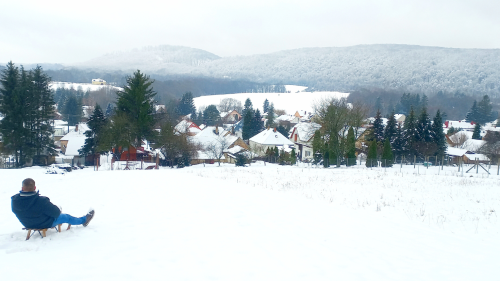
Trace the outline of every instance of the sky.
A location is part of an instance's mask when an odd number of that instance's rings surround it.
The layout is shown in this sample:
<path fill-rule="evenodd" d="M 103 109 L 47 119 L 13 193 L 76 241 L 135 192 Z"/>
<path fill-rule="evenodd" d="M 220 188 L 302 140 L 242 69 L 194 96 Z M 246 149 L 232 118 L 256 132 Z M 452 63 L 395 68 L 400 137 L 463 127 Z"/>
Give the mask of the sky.
<path fill-rule="evenodd" d="M 500 18 L 497 14 L 500 9 L 500 1 L 488 0 L 374 0 L 301 0 L 261 0 L 243 1 L 211 0 L 156 1 L 146 0 L 138 1 L 122 0 L 118 1 L 90 0 L 82 2 L 51 0 L 42 1 L 18 0 L 2 3 L 0 10 L 0 64 L 11 60 L 15 63 L 70 63 L 81 62 L 113 52 L 130 50 L 147 46 L 176 45 L 202 49 L 223 57 L 269 53 L 284 50 L 308 47 L 340 47 L 364 44 L 403 44 L 460 48 L 500 48 Z"/>

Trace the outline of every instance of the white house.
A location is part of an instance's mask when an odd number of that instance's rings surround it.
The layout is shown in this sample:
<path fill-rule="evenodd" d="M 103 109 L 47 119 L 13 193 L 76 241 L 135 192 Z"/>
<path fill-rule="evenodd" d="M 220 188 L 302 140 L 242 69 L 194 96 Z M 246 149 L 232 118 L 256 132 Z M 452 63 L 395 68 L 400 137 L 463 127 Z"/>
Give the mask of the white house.
<path fill-rule="evenodd" d="M 286 151 L 294 147 L 294 143 L 290 141 L 287 137 L 284 136 L 275 129 L 268 128 L 270 129 L 266 129 L 253 137 L 249 139 L 249 143 L 251 150 L 261 156 L 265 155 L 267 148 L 271 148 L 278 147 L 278 149 L 284 149 Z"/>
<path fill-rule="evenodd" d="M 302 122 L 297 124 L 292 128 L 291 133 L 289 139 L 294 143 L 297 150 L 297 154 L 299 159 L 304 160 L 312 160 L 313 156 L 312 140 L 315 132 L 321 128 L 321 125 L 313 122 L 309 123 Z"/>
<path fill-rule="evenodd" d="M 90 130 L 85 123 L 80 123 L 74 127 L 76 128 L 60 139 L 61 145 L 61 150 L 65 157 L 60 157 L 67 163 L 72 163 L 73 165 L 78 164 L 85 165 L 85 157 L 80 157 L 78 150 L 85 144 L 86 136 L 84 135 L 85 131 Z"/>

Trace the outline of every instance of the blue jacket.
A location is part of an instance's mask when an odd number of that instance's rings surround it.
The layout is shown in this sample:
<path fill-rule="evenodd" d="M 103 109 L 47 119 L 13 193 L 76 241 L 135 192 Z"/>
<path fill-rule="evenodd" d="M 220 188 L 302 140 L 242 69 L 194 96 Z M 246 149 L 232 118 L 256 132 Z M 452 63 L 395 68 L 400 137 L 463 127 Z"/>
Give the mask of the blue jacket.
<path fill-rule="evenodd" d="M 13 212 L 22 224 L 27 228 L 50 228 L 55 220 L 58 218 L 61 213 L 60 209 L 55 205 L 51 203 L 49 197 L 40 196 L 38 192 L 26 192 L 20 191 L 20 193 L 11 197 L 12 199 L 11 203 Z"/>

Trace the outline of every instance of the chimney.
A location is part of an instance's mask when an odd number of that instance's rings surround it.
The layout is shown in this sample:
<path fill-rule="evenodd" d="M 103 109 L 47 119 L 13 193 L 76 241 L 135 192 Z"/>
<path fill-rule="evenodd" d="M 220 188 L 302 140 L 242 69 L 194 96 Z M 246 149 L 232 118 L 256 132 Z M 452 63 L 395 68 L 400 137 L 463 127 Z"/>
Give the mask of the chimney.
<path fill-rule="evenodd" d="M 218 125 L 216 125 L 215 134 L 218 135 L 219 134 Z"/>
<path fill-rule="evenodd" d="M 75 132 L 78 132 L 78 124 L 76 124 L 75 127 Z"/>
<path fill-rule="evenodd" d="M 276 129 L 276 126 L 273 130 L 274 132 L 278 131 Z"/>

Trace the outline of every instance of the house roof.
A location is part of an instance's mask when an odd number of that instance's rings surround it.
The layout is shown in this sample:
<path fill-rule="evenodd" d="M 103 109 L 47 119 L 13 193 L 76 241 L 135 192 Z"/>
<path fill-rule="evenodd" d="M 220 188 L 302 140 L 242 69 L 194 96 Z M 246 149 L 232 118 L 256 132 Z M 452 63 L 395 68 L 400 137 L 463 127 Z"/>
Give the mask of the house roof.
<path fill-rule="evenodd" d="M 460 147 L 469 151 L 476 152 L 485 144 L 485 141 L 481 140 L 471 139 L 467 139 Z"/>
<path fill-rule="evenodd" d="M 293 142 L 292 142 L 287 138 L 277 131 L 275 131 L 271 128 L 270 128 L 263 131 L 251 138 L 250 137 L 250 141 L 264 145 L 293 145 Z"/>
<path fill-rule="evenodd" d="M 477 159 L 479 161 L 488 161 L 490 160 L 486 155 L 482 154 L 465 154 L 465 157 L 471 160 L 473 160 Z"/>
<path fill-rule="evenodd" d="M 190 121 L 186 120 L 182 120 L 176 125 L 174 129 L 179 132 L 182 133 L 190 132 L 189 133 L 197 134 L 203 130 L 200 128 L 194 123 Z"/>
<path fill-rule="evenodd" d="M 300 141 L 307 142 L 311 139 L 316 131 L 321 128 L 321 125 L 313 122 L 309 123 L 305 122 L 303 122 L 296 124 L 293 128 L 293 130 L 291 136 L 296 132 Z"/>
<path fill-rule="evenodd" d="M 468 152 L 466 151 L 468 150 L 459 148 L 451 147 L 447 147 L 447 149 L 446 154 L 452 156 L 462 156 Z"/>
<path fill-rule="evenodd" d="M 218 128 L 219 131 L 219 135 L 215 134 L 216 127 L 214 126 L 207 126 L 207 127 L 197 134 L 191 138 L 191 140 L 200 144 L 204 146 L 208 145 L 211 143 L 216 142 L 218 138 L 222 137 L 226 139 L 227 146 L 229 146 L 238 140 L 238 137 L 230 134 L 230 132 L 225 130 L 222 126 Z"/>

